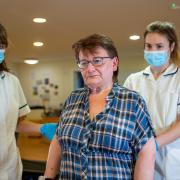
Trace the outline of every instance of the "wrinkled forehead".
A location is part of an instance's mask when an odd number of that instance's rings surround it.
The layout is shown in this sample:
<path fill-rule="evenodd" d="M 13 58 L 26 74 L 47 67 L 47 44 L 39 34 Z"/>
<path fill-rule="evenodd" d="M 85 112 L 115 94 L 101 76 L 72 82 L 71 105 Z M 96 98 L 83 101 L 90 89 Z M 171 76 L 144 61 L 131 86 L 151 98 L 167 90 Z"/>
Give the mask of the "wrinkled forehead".
<path fill-rule="evenodd" d="M 108 55 L 107 49 L 106 51 L 103 47 L 97 46 L 97 47 L 81 49 L 79 52 L 79 58 L 83 56 L 87 57 L 90 56 L 104 55 Z"/>

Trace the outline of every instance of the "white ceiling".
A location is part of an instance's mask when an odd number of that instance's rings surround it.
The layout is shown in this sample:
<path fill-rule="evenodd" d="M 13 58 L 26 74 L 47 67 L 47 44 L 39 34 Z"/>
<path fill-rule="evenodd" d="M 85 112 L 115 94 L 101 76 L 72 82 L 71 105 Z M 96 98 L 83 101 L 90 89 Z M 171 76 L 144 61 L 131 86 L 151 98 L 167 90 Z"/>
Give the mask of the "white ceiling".
<path fill-rule="evenodd" d="M 0 0 L 0 21 L 7 29 L 9 36 L 10 44 L 8 52 L 7 60 L 13 62 L 23 62 L 24 59 L 33 57 L 41 60 L 41 62 L 50 61 L 72 60 L 74 58 L 72 52 L 71 45 L 76 41 L 85 36 L 95 33 L 102 33 L 111 37 L 114 41 L 118 49 L 120 58 L 124 59 L 142 56 L 143 43 L 143 39 L 135 42 L 128 39 L 129 35 L 134 34 L 138 34 L 142 36 L 146 25 L 153 21 L 157 20 L 170 21 L 174 23 L 178 31 L 178 35 L 180 38 L 180 9 L 174 10 L 170 9 L 170 4 L 174 2 L 180 5 L 180 0 L 113 0 L 35 0 Z M 47 23 L 43 24 L 36 24 L 31 20 L 35 17 L 43 17 L 47 18 Z M 35 41 L 41 41 L 45 44 L 42 48 L 33 47 L 32 43 Z"/>

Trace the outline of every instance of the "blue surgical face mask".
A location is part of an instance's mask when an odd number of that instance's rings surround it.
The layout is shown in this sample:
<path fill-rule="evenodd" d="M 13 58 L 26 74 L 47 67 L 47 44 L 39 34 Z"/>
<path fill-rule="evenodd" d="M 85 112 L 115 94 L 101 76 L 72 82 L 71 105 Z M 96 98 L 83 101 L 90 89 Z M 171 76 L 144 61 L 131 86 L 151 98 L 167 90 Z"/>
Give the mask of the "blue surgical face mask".
<path fill-rule="evenodd" d="M 5 53 L 4 49 L 0 49 L 0 64 L 3 62 L 5 57 L 4 56 L 4 51 Z"/>
<path fill-rule="evenodd" d="M 144 51 L 144 58 L 150 66 L 159 67 L 165 65 L 168 61 L 169 55 L 168 57 L 168 52 L 166 51 Z"/>

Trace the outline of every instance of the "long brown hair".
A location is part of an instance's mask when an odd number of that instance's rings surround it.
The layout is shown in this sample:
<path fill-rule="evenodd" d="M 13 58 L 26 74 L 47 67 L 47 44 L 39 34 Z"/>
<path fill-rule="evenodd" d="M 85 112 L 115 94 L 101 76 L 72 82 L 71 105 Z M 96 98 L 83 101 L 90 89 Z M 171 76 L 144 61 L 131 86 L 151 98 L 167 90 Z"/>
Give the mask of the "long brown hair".
<path fill-rule="evenodd" d="M 180 64 L 179 47 L 177 34 L 175 28 L 175 27 L 172 23 L 168 22 L 157 21 L 150 23 L 146 28 L 146 29 L 144 33 L 144 39 L 146 38 L 147 34 L 152 33 L 158 33 L 163 35 L 166 36 L 166 37 L 169 42 L 169 46 L 171 46 L 174 42 L 174 48 L 172 52 L 171 51 L 171 55 L 172 61 L 178 65 Z"/>
<path fill-rule="evenodd" d="M 4 49 L 8 47 L 8 41 L 6 29 L 4 28 L 2 24 L 0 24 L 0 48 L 3 48 Z M 0 65 L 0 72 L 5 71 L 9 72 L 7 71 L 9 71 L 5 62 L 4 60 Z"/>

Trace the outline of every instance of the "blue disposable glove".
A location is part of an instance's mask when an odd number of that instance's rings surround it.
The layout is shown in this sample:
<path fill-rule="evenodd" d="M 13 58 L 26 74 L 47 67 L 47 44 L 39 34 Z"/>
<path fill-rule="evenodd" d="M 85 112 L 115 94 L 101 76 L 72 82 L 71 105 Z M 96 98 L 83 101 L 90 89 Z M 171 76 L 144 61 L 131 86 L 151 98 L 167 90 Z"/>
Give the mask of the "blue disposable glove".
<path fill-rule="evenodd" d="M 40 128 L 40 133 L 44 136 L 49 140 L 51 141 L 53 138 L 55 134 L 57 126 L 57 123 L 45 123 L 47 124 L 43 124 Z"/>

